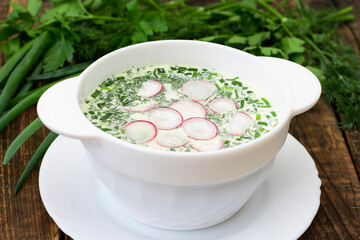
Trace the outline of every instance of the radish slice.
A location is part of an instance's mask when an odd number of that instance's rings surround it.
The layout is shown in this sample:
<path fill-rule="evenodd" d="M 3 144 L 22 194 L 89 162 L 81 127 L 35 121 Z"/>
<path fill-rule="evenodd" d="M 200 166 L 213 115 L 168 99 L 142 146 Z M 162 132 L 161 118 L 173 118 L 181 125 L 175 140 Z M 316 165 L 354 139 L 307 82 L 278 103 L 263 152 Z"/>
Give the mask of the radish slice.
<path fill-rule="evenodd" d="M 236 103 L 233 101 L 229 99 L 224 98 L 217 98 L 213 100 L 208 104 L 208 106 L 210 110 L 216 113 L 225 113 L 229 111 L 237 109 L 236 108 Z"/>
<path fill-rule="evenodd" d="M 154 80 L 149 80 L 143 84 L 142 88 L 138 91 L 138 95 L 143 98 L 149 98 L 155 96 L 161 92 L 163 88 L 163 84 L 161 82 Z"/>
<path fill-rule="evenodd" d="M 201 152 L 206 151 L 219 150 L 223 148 L 224 146 L 224 139 L 218 136 L 210 140 L 202 141 L 197 141 L 192 144 L 193 149 L 194 149 Z"/>
<path fill-rule="evenodd" d="M 207 119 L 198 117 L 194 117 L 196 118 L 191 118 L 184 121 L 182 125 L 182 129 L 184 130 L 188 137 L 198 140 L 209 140 L 217 136 L 218 130 L 217 126 L 211 121 Z"/>
<path fill-rule="evenodd" d="M 128 137 L 136 142 L 136 143 L 141 144 L 147 143 L 153 140 L 157 135 L 157 130 L 154 124 L 148 121 L 140 120 L 136 121 L 134 121 L 129 123 L 123 127 L 126 131 Z"/>
<path fill-rule="evenodd" d="M 144 112 L 149 110 L 159 105 L 160 103 L 161 102 L 150 101 L 148 102 L 134 106 L 130 107 L 124 107 L 125 110 L 131 112 Z"/>
<path fill-rule="evenodd" d="M 163 147 L 170 148 L 176 148 L 184 146 L 190 142 L 190 141 L 187 137 L 182 131 L 175 130 L 171 130 L 169 131 L 160 131 L 155 141 L 157 144 Z"/>
<path fill-rule="evenodd" d="M 237 114 L 233 116 L 233 117 L 229 122 L 226 127 L 226 131 L 228 135 L 243 135 L 247 129 L 251 127 L 254 123 L 252 117 L 247 114 L 243 112 L 238 112 Z"/>
<path fill-rule="evenodd" d="M 160 108 L 155 108 L 150 110 L 149 114 L 149 118 L 159 129 L 164 130 L 169 130 L 177 128 L 183 121 L 183 118 L 181 114 L 176 110 L 172 108 L 166 107 L 158 107 Z"/>
<path fill-rule="evenodd" d="M 185 95 L 194 100 L 204 100 L 208 98 L 212 93 L 216 91 L 216 87 L 212 84 L 209 82 L 205 80 L 191 80 L 184 83 L 181 89 L 181 92 Z"/>
<path fill-rule="evenodd" d="M 180 112 L 184 119 L 187 119 L 195 117 L 205 117 L 207 114 L 207 112 L 205 108 L 198 102 L 193 100 L 187 99 L 181 99 L 172 103 L 171 106 L 174 110 L 175 109 Z"/>

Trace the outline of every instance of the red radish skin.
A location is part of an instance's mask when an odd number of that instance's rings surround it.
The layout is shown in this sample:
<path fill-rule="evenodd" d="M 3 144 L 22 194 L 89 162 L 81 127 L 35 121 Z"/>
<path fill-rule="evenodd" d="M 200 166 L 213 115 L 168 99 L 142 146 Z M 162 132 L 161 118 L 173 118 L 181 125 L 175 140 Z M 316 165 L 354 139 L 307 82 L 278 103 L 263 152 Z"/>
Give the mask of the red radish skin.
<path fill-rule="evenodd" d="M 192 148 L 200 152 L 210 151 L 223 149 L 224 145 L 224 139 L 220 137 L 205 141 L 198 141 L 194 143 L 193 142 Z"/>
<path fill-rule="evenodd" d="M 205 80 L 191 80 L 184 83 L 181 88 L 181 93 L 193 100 L 200 101 L 206 100 L 212 93 L 216 91 L 216 87 L 212 84 L 209 82 Z"/>
<path fill-rule="evenodd" d="M 163 85 L 160 81 L 154 80 L 148 80 L 148 81 L 144 83 L 141 89 L 139 90 L 138 95 L 142 98 L 150 98 L 155 96 L 160 93 L 163 89 Z"/>
<path fill-rule="evenodd" d="M 151 122 L 143 120 L 138 120 L 129 123 L 124 126 L 123 128 L 127 130 L 127 135 L 132 139 L 138 144 L 144 144 L 150 142 L 156 138 L 157 134 L 157 129 L 155 125 Z M 144 131 L 150 130 L 149 131 L 149 135 L 145 137 L 145 139 L 144 140 L 134 139 L 134 136 L 136 133 L 141 127 L 144 128 L 149 128 Z M 133 138 L 129 136 L 133 134 Z"/>
<path fill-rule="evenodd" d="M 229 99 L 223 98 L 217 98 L 215 99 L 214 99 L 208 103 L 208 108 L 215 113 L 225 113 L 229 111 L 236 110 L 237 106 L 237 104 L 233 101 Z"/>
<path fill-rule="evenodd" d="M 131 112 L 145 112 L 150 110 L 158 106 L 159 104 L 160 106 L 160 102 L 154 102 L 152 103 L 146 103 L 142 105 L 138 105 L 132 108 L 130 107 L 131 108 L 127 107 L 124 107 L 125 110 Z"/>
<path fill-rule="evenodd" d="M 155 140 L 156 143 L 160 146 L 167 148 L 177 148 L 182 147 L 188 144 L 190 141 L 186 136 L 185 134 L 181 132 L 161 131 L 162 134 L 159 134 Z"/>
<path fill-rule="evenodd" d="M 215 123 L 205 118 L 197 117 L 193 117 L 195 118 L 190 118 L 184 121 L 181 126 L 183 130 L 184 130 L 188 137 L 197 140 L 208 140 L 212 139 L 216 137 L 218 133 L 218 129 Z"/>
<path fill-rule="evenodd" d="M 244 126 L 236 126 L 239 128 L 235 130 L 233 129 L 228 129 L 230 128 L 228 125 L 226 132 L 227 130 L 227 134 L 231 136 L 240 136 L 244 135 L 245 131 L 253 125 L 254 122 L 251 116 L 243 112 L 238 112 L 237 115 L 234 116 L 233 121 L 236 121 L 234 120 L 237 116 L 238 118 L 236 122 L 238 122 L 237 123 L 242 120 L 244 120 L 245 121 L 243 125 Z M 244 117 L 245 115 L 245 119 Z M 233 124 L 235 124 L 234 122 Z M 230 126 L 230 123 L 229 124 Z"/>
<path fill-rule="evenodd" d="M 181 99 L 173 102 L 170 106 L 172 108 L 178 111 L 183 116 L 184 120 L 195 117 L 206 117 L 207 113 L 207 111 L 206 109 L 202 104 L 197 101 L 189 99 Z"/>
<path fill-rule="evenodd" d="M 168 107 L 160 107 L 158 108 L 154 108 L 149 111 L 149 115 L 150 121 L 152 121 L 158 129 L 163 130 L 170 130 L 175 129 L 181 125 L 183 121 L 183 118 L 181 114 L 176 110 L 172 108 Z"/>

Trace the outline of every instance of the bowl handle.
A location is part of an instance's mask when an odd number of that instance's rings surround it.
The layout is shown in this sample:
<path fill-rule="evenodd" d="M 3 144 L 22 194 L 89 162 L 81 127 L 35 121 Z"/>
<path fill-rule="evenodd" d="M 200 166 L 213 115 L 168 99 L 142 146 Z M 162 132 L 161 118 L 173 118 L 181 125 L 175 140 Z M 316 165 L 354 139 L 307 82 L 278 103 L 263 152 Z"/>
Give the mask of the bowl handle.
<path fill-rule="evenodd" d="M 37 111 L 40 119 L 44 125 L 54 132 L 68 137 L 80 139 L 94 139 L 96 135 L 94 127 L 86 118 L 82 112 L 78 103 L 77 95 L 77 91 L 80 81 L 80 77 L 75 77 L 60 82 L 48 89 L 40 98 L 37 105 Z"/>
<path fill-rule="evenodd" d="M 272 67 L 282 75 L 288 83 L 294 96 L 293 101 L 292 113 L 290 114 L 293 116 L 300 114 L 308 110 L 315 105 L 320 97 L 321 93 L 321 86 L 319 81 L 315 75 L 310 71 L 304 67 L 296 63 L 286 60 L 278 58 L 270 57 L 258 57 Z"/>

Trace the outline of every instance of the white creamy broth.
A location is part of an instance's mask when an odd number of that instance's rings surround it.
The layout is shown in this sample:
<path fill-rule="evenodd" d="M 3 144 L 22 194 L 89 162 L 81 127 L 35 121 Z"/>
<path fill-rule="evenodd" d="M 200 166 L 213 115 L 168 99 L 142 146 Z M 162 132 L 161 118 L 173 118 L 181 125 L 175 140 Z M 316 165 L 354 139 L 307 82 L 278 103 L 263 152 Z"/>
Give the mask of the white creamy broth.
<path fill-rule="evenodd" d="M 219 73 L 214 70 L 184 66 L 152 66 L 140 68 L 133 68 L 115 77 L 107 79 L 92 92 L 86 99 L 82 109 L 86 117 L 95 125 L 104 131 L 122 140 L 143 146 L 162 150 L 186 152 L 218 150 L 246 143 L 267 133 L 278 123 L 278 112 L 260 92 L 238 77 Z"/>

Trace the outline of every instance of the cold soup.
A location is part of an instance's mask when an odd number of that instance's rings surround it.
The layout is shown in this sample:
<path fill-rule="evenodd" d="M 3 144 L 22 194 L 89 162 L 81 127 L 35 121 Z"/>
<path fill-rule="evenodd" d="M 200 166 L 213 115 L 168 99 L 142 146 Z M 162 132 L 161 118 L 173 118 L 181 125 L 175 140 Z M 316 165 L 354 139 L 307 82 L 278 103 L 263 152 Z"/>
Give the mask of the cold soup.
<path fill-rule="evenodd" d="M 104 131 L 122 140 L 146 147 L 171 151 L 186 152 L 219 150 L 243 144 L 262 136 L 271 130 L 278 122 L 278 112 L 263 95 L 244 80 L 236 76 L 231 76 L 207 69 L 184 66 L 150 66 L 141 68 L 133 68 L 119 75 L 105 80 L 85 99 L 82 109 L 86 117 L 95 125 Z"/>

